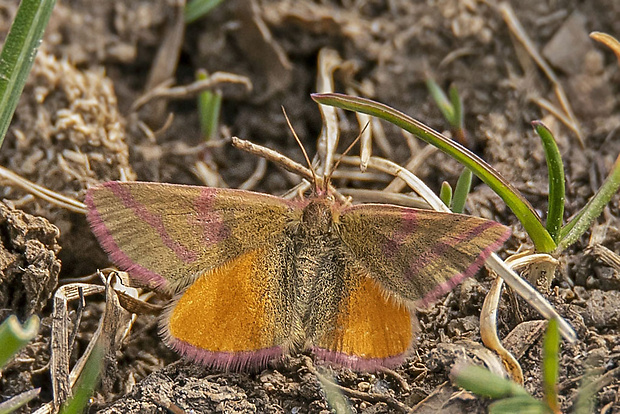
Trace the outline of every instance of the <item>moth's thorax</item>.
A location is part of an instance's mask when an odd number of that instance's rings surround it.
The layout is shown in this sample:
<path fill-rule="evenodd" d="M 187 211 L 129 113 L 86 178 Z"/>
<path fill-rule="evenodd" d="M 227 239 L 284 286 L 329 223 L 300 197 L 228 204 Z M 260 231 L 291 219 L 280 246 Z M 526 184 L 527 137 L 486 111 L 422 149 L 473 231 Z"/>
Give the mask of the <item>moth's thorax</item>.
<path fill-rule="evenodd" d="M 301 230 L 308 236 L 314 237 L 330 233 L 334 223 L 334 219 L 332 207 L 334 205 L 333 201 L 325 197 L 321 197 L 312 200 L 303 210 Z"/>
<path fill-rule="evenodd" d="M 309 302 L 309 295 L 317 281 L 317 276 L 321 268 L 331 263 L 332 257 L 340 242 L 335 227 L 334 220 L 337 213 L 334 202 L 326 197 L 318 197 L 311 200 L 304 209 L 302 219 L 297 231 L 297 236 L 294 241 L 295 259 L 295 269 L 297 276 L 301 282 L 297 295 L 300 314 L 305 315 L 306 307 Z"/>

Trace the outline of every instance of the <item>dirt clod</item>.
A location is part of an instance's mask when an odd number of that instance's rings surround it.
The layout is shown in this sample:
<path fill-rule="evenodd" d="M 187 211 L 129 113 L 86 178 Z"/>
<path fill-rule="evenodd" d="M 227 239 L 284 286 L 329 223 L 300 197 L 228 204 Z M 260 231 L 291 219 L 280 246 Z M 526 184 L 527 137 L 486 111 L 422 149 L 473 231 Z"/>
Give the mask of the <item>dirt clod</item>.
<path fill-rule="evenodd" d="M 33 314 L 41 312 L 46 305 L 58 283 L 58 277 L 60 270 L 60 260 L 56 257 L 60 250 L 58 243 L 59 230 L 42 217 L 36 217 L 10 207 L 0 201 L 0 309 L 0 320 L 4 319 L 11 311 L 16 312 L 19 318 L 23 320 Z"/>

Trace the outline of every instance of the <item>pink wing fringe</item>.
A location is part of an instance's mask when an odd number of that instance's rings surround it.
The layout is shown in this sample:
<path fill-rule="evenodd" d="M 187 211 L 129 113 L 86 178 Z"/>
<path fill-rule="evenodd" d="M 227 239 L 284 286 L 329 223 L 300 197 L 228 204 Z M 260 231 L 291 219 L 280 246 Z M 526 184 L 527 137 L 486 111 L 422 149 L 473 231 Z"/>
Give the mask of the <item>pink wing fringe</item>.
<path fill-rule="evenodd" d="M 162 275 L 151 271 L 136 263 L 124 253 L 120 249 L 100 216 L 92 198 L 92 193 L 93 189 L 90 189 L 86 196 L 85 202 L 88 208 L 87 219 L 91 227 L 93 232 L 105 251 L 114 263 L 118 265 L 121 269 L 131 274 L 132 278 L 134 278 L 144 285 L 153 287 L 158 289 L 165 288 L 167 281 Z"/>
<path fill-rule="evenodd" d="M 283 355 L 283 349 L 279 346 L 253 351 L 231 352 L 217 352 L 201 349 L 168 335 L 164 340 L 168 346 L 183 356 L 207 367 L 213 368 L 224 371 L 256 371 L 266 367 L 267 363 L 272 360 L 279 358 Z"/>

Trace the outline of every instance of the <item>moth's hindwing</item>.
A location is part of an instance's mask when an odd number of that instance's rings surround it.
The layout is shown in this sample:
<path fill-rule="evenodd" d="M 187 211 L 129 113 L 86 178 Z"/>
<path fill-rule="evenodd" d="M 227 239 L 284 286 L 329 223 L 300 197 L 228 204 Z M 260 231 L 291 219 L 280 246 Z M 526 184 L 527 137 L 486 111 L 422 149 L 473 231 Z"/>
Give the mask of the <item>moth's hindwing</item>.
<path fill-rule="evenodd" d="M 306 329 L 313 352 L 321 359 L 356 370 L 370 371 L 382 367 L 394 367 L 400 365 L 411 350 L 417 325 L 415 314 L 410 306 L 387 291 L 356 264 L 354 260 L 345 252 L 339 251 L 330 258 L 329 262 L 319 266 L 305 319 Z"/>

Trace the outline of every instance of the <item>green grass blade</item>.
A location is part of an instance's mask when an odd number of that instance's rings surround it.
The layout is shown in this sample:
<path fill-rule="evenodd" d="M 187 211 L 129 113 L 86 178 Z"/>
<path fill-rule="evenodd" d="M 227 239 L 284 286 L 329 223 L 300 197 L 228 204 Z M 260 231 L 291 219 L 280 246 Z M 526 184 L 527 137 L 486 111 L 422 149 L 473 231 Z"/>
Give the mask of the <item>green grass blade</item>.
<path fill-rule="evenodd" d="M 459 126 L 454 124 L 455 120 L 455 109 L 450 101 L 444 92 L 439 86 L 433 79 L 427 79 L 426 84 L 428 90 L 431 96 L 444 117 L 448 122 L 452 128 L 458 127 Z"/>
<path fill-rule="evenodd" d="M 560 241 L 558 244 L 558 250 L 563 250 L 579 239 L 583 233 L 589 229 L 595 219 L 599 217 L 602 211 L 616 193 L 620 187 L 620 154 L 616 160 L 609 175 L 597 192 L 574 218 L 562 228 L 560 235 Z"/>
<path fill-rule="evenodd" d="M 539 252 L 550 252 L 556 249 L 556 244 L 542 224 L 538 216 L 528 201 L 494 169 L 479 157 L 461 145 L 445 137 L 418 121 L 388 106 L 367 99 L 340 94 L 329 93 L 325 94 L 312 94 L 312 98 L 318 103 L 333 106 L 352 111 L 365 113 L 385 120 L 415 135 L 419 138 L 435 146 L 468 168 L 500 196 L 521 222 Z"/>
<path fill-rule="evenodd" d="M 557 389 L 557 383 L 559 372 L 559 359 L 560 337 L 557 319 L 549 319 L 548 326 L 543 341 L 542 369 L 542 373 L 544 400 L 552 413 L 560 413 Z"/>
<path fill-rule="evenodd" d="M 35 315 L 31 316 L 22 326 L 15 315 L 10 315 L 0 326 L 0 367 L 3 367 L 16 353 L 30 342 L 37 335 L 39 328 L 39 318 Z"/>
<path fill-rule="evenodd" d="M 63 406 L 60 412 L 62 414 L 78 414 L 83 413 L 97 384 L 101 370 L 104 352 L 102 346 L 98 344 L 94 348 L 85 365 L 73 389 L 73 398 L 65 404 Z"/>
<path fill-rule="evenodd" d="M 491 372 L 487 369 L 476 365 L 457 365 L 452 370 L 451 374 L 454 383 L 458 386 L 476 394 L 482 396 L 495 399 L 516 396 L 526 396 L 531 397 L 524 388 L 512 381 Z"/>
<path fill-rule="evenodd" d="M 559 149 L 555 141 L 553 136 L 546 126 L 541 121 L 534 121 L 532 124 L 536 132 L 542 140 L 548 169 L 549 183 L 548 210 L 546 226 L 547 230 L 557 244 L 560 238 L 560 233 L 563 219 L 565 199 L 565 180 L 563 163 Z"/>
<path fill-rule="evenodd" d="M 14 21 L 8 34 L 0 56 L 0 147 L 3 141 L 32 65 L 50 16 L 56 0 L 22 0 L 19 7 Z"/>
<path fill-rule="evenodd" d="M 452 211 L 456 213 L 461 213 L 463 212 L 467 197 L 470 191 L 473 176 L 472 171 L 465 167 L 463 171 L 460 175 L 455 188 L 454 195 L 452 203 Z"/>
<path fill-rule="evenodd" d="M 206 90 L 199 94 L 198 99 L 199 120 L 202 134 L 205 140 L 208 141 L 212 139 L 217 135 L 222 99 L 222 93 L 219 91 L 214 91 Z M 197 73 L 197 80 L 203 80 L 208 78 L 208 74 L 203 69 Z"/>
<path fill-rule="evenodd" d="M 444 181 L 441 186 L 439 196 L 442 201 L 445 205 L 449 207 L 452 203 L 452 197 L 453 195 L 452 188 L 448 182 Z"/>
<path fill-rule="evenodd" d="M 458 90 L 454 85 L 449 88 L 449 96 L 452 107 L 454 111 L 454 123 L 453 127 L 457 129 L 464 129 L 464 120 L 462 99 L 460 97 Z"/>
<path fill-rule="evenodd" d="M 204 16 L 220 4 L 223 0 L 193 0 L 186 5 L 185 10 L 185 22 L 189 24 L 200 18 Z"/>
<path fill-rule="evenodd" d="M 449 90 L 449 98 L 453 108 L 454 112 L 454 118 L 453 122 L 452 131 L 454 135 L 454 139 L 466 147 L 470 147 L 471 145 L 470 139 L 466 130 L 465 129 L 464 120 L 463 103 L 461 98 L 456 87 L 452 85 Z"/>
<path fill-rule="evenodd" d="M 545 404 L 528 395 L 529 396 L 520 396 L 508 398 L 500 401 L 494 402 L 489 405 L 489 414 L 551 414 Z"/>

